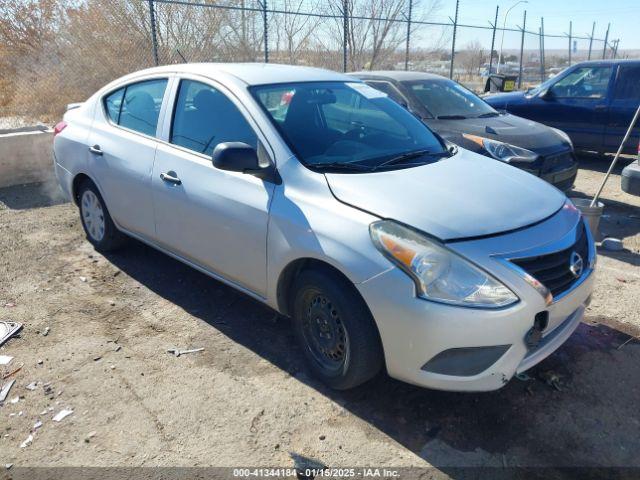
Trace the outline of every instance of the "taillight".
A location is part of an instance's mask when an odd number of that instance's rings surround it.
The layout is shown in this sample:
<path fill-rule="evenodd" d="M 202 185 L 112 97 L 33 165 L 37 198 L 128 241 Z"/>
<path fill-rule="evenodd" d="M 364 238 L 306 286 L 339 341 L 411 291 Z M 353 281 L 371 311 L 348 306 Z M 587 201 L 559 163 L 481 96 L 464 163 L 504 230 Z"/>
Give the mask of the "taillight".
<path fill-rule="evenodd" d="M 53 132 L 53 135 L 54 137 L 60 133 L 67 127 L 67 123 L 63 121 L 62 121 L 55 125 Z"/>

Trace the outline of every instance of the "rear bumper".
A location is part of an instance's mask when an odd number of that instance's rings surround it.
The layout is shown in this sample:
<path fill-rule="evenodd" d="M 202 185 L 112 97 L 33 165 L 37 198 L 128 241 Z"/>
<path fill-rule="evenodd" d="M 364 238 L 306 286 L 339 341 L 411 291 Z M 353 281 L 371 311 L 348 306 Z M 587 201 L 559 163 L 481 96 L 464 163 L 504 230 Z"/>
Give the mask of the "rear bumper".
<path fill-rule="evenodd" d="M 74 202 L 72 191 L 73 189 L 73 176 L 71 172 L 70 172 L 57 162 L 54 152 L 54 168 L 56 177 L 61 188 L 67 200 Z"/>

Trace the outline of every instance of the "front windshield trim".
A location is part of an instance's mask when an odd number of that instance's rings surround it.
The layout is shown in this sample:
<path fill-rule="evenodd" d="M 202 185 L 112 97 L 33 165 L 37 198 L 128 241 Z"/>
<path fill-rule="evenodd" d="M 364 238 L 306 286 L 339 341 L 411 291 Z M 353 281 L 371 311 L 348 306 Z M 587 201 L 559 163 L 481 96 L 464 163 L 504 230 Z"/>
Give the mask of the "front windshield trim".
<path fill-rule="evenodd" d="M 309 81 L 299 81 L 287 83 L 280 83 L 253 85 L 246 87 L 255 101 L 292 153 L 302 165 L 313 171 L 323 170 L 322 161 L 316 164 L 307 161 L 281 124 L 276 119 L 259 97 L 260 91 L 272 88 L 292 89 L 296 86 L 314 84 L 321 88 L 328 88 L 332 85 L 349 86 L 350 84 L 365 85 L 367 84 L 356 79 L 350 80 L 319 81 L 315 80 Z M 352 169 L 352 173 L 373 171 L 392 154 L 386 154 L 381 156 L 357 160 L 346 161 L 341 163 L 357 167 Z M 427 134 L 433 137 L 438 147 L 431 153 L 436 154 L 448 152 L 447 145 L 443 138 L 418 119 L 412 116 L 416 128 L 424 129 Z M 417 163 L 393 165 L 397 169 L 423 165 L 431 162 L 425 161 Z M 367 99 L 358 89 L 351 87 L 358 94 Z M 405 152 L 393 152 L 392 156 L 396 156 Z M 371 162 L 371 166 L 361 163 L 362 161 Z M 390 99 L 391 104 L 396 105 L 394 101 Z M 406 148 L 407 153 L 412 148 Z M 355 170 L 360 165 L 362 169 Z M 383 97 L 389 97 L 385 93 Z"/>

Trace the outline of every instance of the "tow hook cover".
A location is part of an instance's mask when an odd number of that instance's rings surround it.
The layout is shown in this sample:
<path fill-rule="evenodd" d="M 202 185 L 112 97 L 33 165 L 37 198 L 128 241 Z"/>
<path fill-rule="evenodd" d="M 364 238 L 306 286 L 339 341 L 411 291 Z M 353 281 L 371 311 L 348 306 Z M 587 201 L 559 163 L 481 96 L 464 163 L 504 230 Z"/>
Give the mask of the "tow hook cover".
<path fill-rule="evenodd" d="M 538 313 L 535 317 L 533 327 L 528 331 L 525 337 L 525 342 L 528 348 L 532 349 L 538 346 L 539 343 L 542 338 L 542 334 L 548 325 L 548 311 Z"/>

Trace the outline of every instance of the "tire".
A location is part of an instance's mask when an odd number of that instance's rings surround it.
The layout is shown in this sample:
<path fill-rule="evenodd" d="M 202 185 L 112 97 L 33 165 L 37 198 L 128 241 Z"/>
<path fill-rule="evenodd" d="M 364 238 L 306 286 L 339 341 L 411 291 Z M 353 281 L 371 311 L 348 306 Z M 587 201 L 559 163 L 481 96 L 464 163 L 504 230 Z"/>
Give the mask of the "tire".
<path fill-rule="evenodd" d="M 341 276 L 328 270 L 303 270 L 297 278 L 294 286 L 291 310 L 295 333 L 306 360 L 313 374 L 331 388 L 339 390 L 351 389 L 371 379 L 380 371 L 383 365 L 383 352 L 377 328 L 368 308 L 353 285 Z"/>
<path fill-rule="evenodd" d="M 119 231 L 113 222 L 103 199 L 94 183 L 89 180 L 85 180 L 78 190 L 78 202 L 81 221 L 87 240 L 93 245 L 96 250 L 103 252 L 107 252 L 115 250 L 121 247 L 124 243 L 126 239 L 125 235 Z"/>

